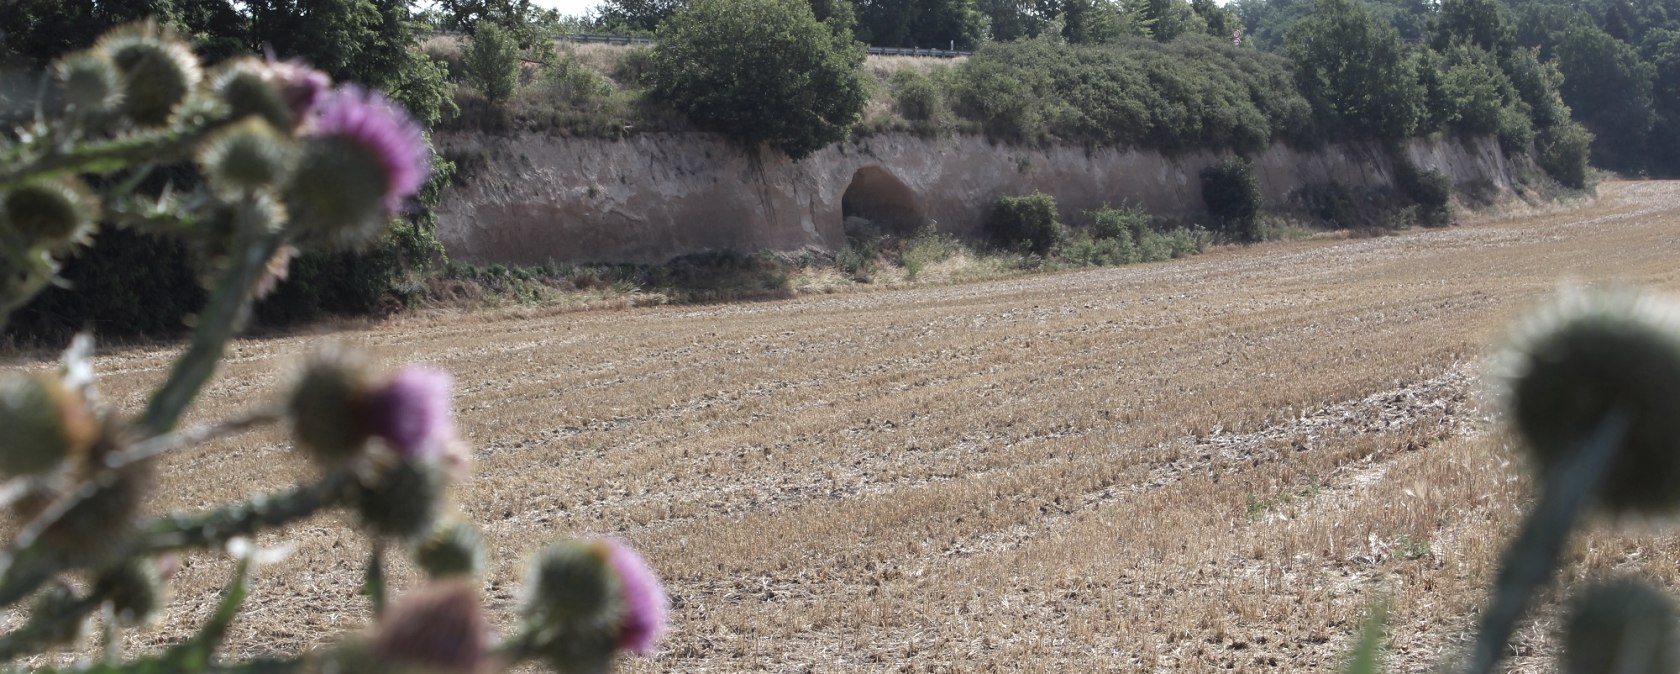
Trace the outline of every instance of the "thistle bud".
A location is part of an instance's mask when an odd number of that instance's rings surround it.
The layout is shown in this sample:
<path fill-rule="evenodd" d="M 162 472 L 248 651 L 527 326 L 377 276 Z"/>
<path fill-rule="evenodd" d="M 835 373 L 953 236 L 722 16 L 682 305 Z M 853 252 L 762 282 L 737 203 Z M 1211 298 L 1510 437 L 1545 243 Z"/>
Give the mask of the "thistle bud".
<path fill-rule="evenodd" d="M 288 406 L 293 431 L 298 445 L 319 462 L 328 466 L 340 465 L 360 455 L 370 434 L 365 421 L 369 375 L 363 362 L 358 358 L 335 349 L 323 352 L 308 363 L 303 376 L 293 390 Z"/>
<path fill-rule="evenodd" d="M 152 618 L 166 601 L 163 579 L 157 567 L 151 560 L 130 558 L 105 571 L 96 581 L 96 590 L 105 596 L 118 620 L 129 625 L 143 624 Z"/>
<path fill-rule="evenodd" d="M 0 471 L 9 476 L 38 476 L 57 468 L 68 459 L 82 455 L 93 442 L 97 433 L 97 423 L 83 400 L 66 388 L 59 379 L 39 374 L 28 375 L 15 373 L 0 379 L 0 427 L 6 430 L 0 434 Z"/>
<path fill-rule="evenodd" d="M 31 604 L 30 615 L 35 616 L 50 616 L 61 615 L 74 611 L 79 599 L 71 588 L 61 583 L 53 583 L 40 593 Z M 58 628 L 40 635 L 41 645 L 45 647 L 61 646 L 73 643 L 81 639 L 85 630 L 87 621 L 83 619 L 61 624 Z"/>
<path fill-rule="evenodd" d="M 1630 425 L 1608 469 L 1598 502 L 1611 511 L 1666 511 L 1680 504 L 1680 416 L 1674 412 L 1680 408 L 1680 312 L 1666 300 L 1632 291 L 1569 290 L 1530 319 L 1501 359 L 1506 374 L 1505 395 L 1509 413 L 1542 471 L 1550 471 L 1574 452 L 1612 413 L 1624 414 Z"/>
<path fill-rule="evenodd" d="M 1674 606 L 1664 593 L 1641 582 L 1623 579 L 1594 585 L 1577 595 L 1566 621 L 1562 657 L 1564 674 L 1672 674 L 1680 670 L 1680 653 L 1676 649 L 1676 623 Z"/>
<path fill-rule="evenodd" d="M 489 659 L 489 625 L 484 615 L 476 586 L 464 580 L 436 585 L 408 593 L 394 602 L 379 621 L 373 641 L 373 650 L 377 660 L 394 666 L 391 670 L 425 672 L 436 674 L 471 674 L 483 670 Z"/>
<path fill-rule="evenodd" d="M 235 61 L 223 68 L 213 79 L 212 88 L 230 109 L 234 118 L 256 116 L 266 121 L 276 129 L 289 133 L 298 129 L 307 119 L 311 111 L 327 90 L 329 79 L 325 74 L 301 64 L 288 62 L 263 61 L 253 58 L 243 58 Z"/>
<path fill-rule="evenodd" d="M 121 99 L 121 90 L 118 73 L 112 63 L 102 54 L 90 51 L 77 53 L 66 56 L 55 65 L 54 75 L 65 104 L 73 111 L 83 113 L 103 113 L 115 107 Z"/>
<path fill-rule="evenodd" d="M 143 126 L 162 126 L 168 124 L 176 109 L 184 103 L 201 78 L 200 64 L 187 45 L 151 20 L 119 28 L 107 34 L 96 43 L 95 50 L 107 57 L 116 67 L 122 78 L 123 110 L 136 124 Z"/>
<path fill-rule="evenodd" d="M 609 549 L 600 541 L 573 540 L 555 544 L 539 553 L 527 575 L 522 615 L 533 625 L 558 628 L 567 633 L 609 633 L 616 617 L 619 587 L 609 562 Z"/>
<path fill-rule="evenodd" d="M 300 239 L 330 248 L 357 247 L 375 239 L 383 230 L 388 218 L 423 184 L 429 167 L 427 146 L 418 126 L 399 108 L 381 95 L 347 86 L 331 94 L 317 108 L 293 178 L 286 191 L 286 203 Z"/>
<path fill-rule="evenodd" d="M 441 579 L 453 577 L 473 577 L 484 570 L 486 556 L 482 534 L 471 523 L 456 521 L 440 527 L 424 540 L 415 550 L 415 558 L 418 565 L 433 579 Z"/>
<path fill-rule="evenodd" d="M 252 119 L 222 131 L 206 141 L 200 148 L 198 160 L 210 182 L 224 197 L 230 199 L 280 183 L 289 171 L 292 159 L 292 147 L 289 140 L 281 136 L 267 123 L 257 119 Z"/>
<path fill-rule="evenodd" d="M 112 472 L 107 472 L 105 458 L 126 448 L 128 441 L 123 429 L 111 420 L 106 420 L 97 432 L 95 440 L 73 465 L 71 486 L 90 482 L 99 486 L 92 494 L 80 499 L 41 534 L 40 542 L 79 564 L 93 564 L 103 561 L 122 546 L 113 543 L 130 534 L 145 498 L 154 482 L 154 470 L 151 461 L 139 461 L 127 464 Z M 16 507 L 23 518 L 32 519 L 64 494 L 55 492 L 36 492 L 18 501 Z"/>
<path fill-rule="evenodd" d="M 643 655 L 650 653 L 665 628 L 667 599 L 657 579 L 639 555 L 615 539 L 596 539 L 560 543 L 541 552 L 525 584 L 527 594 L 521 611 L 534 633 L 547 638 L 536 646 L 550 664 L 563 671 L 601 671 L 619 649 Z"/>
<path fill-rule="evenodd" d="M 357 492 L 357 504 L 364 525 L 375 534 L 402 539 L 412 539 L 423 535 L 433 527 L 442 498 L 445 480 L 439 467 L 433 464 L 410 461 L 399 461 L 377 475 L 362 481 Z"/>
<path fill-rule="evenodd" d="M 0 203 L 0 218 L 27 241 L 56 250 L 75 244 L 87 242 L 91 236 L 98 213 L 97 201 L 79 182 L 71 178 L 39 180 L 21 185 L 6 193 Z"/>

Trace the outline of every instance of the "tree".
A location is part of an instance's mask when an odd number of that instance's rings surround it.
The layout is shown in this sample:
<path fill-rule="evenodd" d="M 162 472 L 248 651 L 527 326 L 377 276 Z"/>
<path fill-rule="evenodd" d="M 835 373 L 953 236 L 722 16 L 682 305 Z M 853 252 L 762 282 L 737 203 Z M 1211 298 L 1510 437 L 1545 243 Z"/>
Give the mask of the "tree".
<path fill-rule="evenodd" d="M 1553 49 L 1564 77 L 1560 90 L 1563 100 L 1575 111 L 1579 119 L 1596 137 L 1592 150 L 1594 161 L 1605 166 L 1626 170 L 1638 169 L 1647 150 L 1644 143 L 1655 119 L 1651 84 L 1656 74 L 1654 67 L 1642 60 L 1633 48 L 1590 25 L 1581 25 L 1566 31 Z"/>
<path fill-rule="evenodd" d="M 1680 31 L 1657 29 L 1646 35 L 1643 52 L 1654 68 L 1653 91 L 1653 108 L 1656 118 L 1650 134 L 1649 147 L 1662 149 L 1650 153 L 1652 169 L 1667 175 L 1680 175 Z"/>
<path fill-rule="evenodd" d="M 853 0 L 857 22 L 856 35 L 859 40 L 875 46 L 902 47 L 932 47 L 969 49 L 978 45 L 983 36 L 981 13 L 973 0 Z"/>
<path fill-rule="evenodd" d="M 610 30 L 647 33 L 654 31 L 685 4 L 684 0 L 604 0 L 599 7 L 599 23 Z"/>
<path fill-rule="evenodd" d="M 1418 125 L 1424 92 L 1416 77 L 1414 63 L 1404 52 L 1395 29 L 1375 24 L 1366 9 L 1355 0 L 1318 0 L 1316 13 L 1296 24 L 1289 32 L 1286 49 L 1296 63 L 1298 83 L 1327 127 L 1349 135 L 1395 139 L 1409 136 Z"/>
<path fill-rule="evenodd" d="M 464 60 L 468 81 L 494 104 L 503 104 L 512 96 L 518 84 L 519 50 L 511 35 L 494 22 L 485 22 L 478 25 L 478 29 L 471 39 Z"/>
<path fill-rule="evenodd" d="M 38 69 L 61 54 L 91 45 L 98 36 L 114 26 L 150 17 L 165 25 L 180 28 L 175 0 L 135 0 L 128 2 L 96 2 L 92 0 L 14 0 L 0 3 L 0 64 L 20 65 Z"/>
<path fill-rule="evenodd" d="M 1152 35 L 1156 40 L 1165 42 L 1187 33 L 1200 33 L 1205 30 L 1206 24 L 1202 17 L 1193 11 L 1189 3 L 1184 0 L 1144 0 L 1141 13 L 1145 24 L 1149 26 Z"/>
<path fill-rule="evenodd" d="M 1041 25 L 1041 20 L 1033 10 L 1033 3 L 1029 0 L 977 0 L 976 7 L 986 25 L 989 38 L 999 41 L 1011 41 L 1036 35 Z"/>
<path fill-rule="evenodd" d="M 806 0 L 698 0 L 671 17 L 659 30 L 659 40 L 653 50 L 651 95 L 687 115 L 696 124 L 752 149 L 764 143 L 797 159 L 845 138 L 866 102 L 863 47 L 844 29 L 818 21 Z"/>
<path fill-rule="evenodd" d="M 1442 0 L 1435 33 L 1431 38 L 1431 45 L 1436 51 L 1446 52 L 1455 44 L 1466 43 L 1492 53 L 1502 59 L 1507 58 L 1516 45 L 1514 27 L 1505 15 L 1502 5 L 1496 0 Z"/>

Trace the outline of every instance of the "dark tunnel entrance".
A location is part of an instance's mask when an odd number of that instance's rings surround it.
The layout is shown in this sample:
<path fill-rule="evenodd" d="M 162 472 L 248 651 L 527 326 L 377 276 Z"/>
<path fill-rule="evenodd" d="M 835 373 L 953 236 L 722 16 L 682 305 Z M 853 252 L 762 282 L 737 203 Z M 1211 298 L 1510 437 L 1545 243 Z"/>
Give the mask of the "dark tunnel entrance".
<path fill-rule="evenodd" d="M 881 167 L 872 166 L 858 169 L 842 198 L 842 213 L 847 236 L 853 238 L 867 238 L 883 234 L 904 237 L 912 236 L 924 222 L 924 217 L 916 202 L 916 195 L 904 184 Z"/>

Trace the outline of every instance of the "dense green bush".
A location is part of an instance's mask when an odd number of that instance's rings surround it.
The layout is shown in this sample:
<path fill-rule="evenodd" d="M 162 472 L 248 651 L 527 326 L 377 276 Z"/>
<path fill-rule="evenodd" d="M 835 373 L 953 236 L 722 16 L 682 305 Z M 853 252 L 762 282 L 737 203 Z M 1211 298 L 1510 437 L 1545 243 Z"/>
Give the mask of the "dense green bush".
<path fill-rule="evenodd" d="M 697 126 L 717 132 L 749 148 L 764 143 L 797 159 L 844 138 L 860 116 L 866 98 L 862 45 L 852 40 L 849 26 L 818 21 L 805 0 L 696 0 L 662 24 L 654 54 L 651 95 L 688 116 Z"/>
<path fill-rule="evenodd" d="M 1030 195 L 999 197 L 994 203 L 985 223 L 985 231 L 996 246 L 1041 255 L 1047 254 L 1053 250 L 1065 235 L 1065 227 L 1057 220 L 1056 203 L 1052 196 L 1039 192 Z"/>
<path fill-rule="evenodd" d="M 1567 187 L 1578 189 L 1586 187 L 1588 160 L 1594 135 L 1580 124 L 1571 121 L 1547 129 L 1539 134 L 1536 141 L 1539 166 L 1551 177 Z"/>
<path fill-rule="evenodd" d="M 1056 252 L 1058 258 L 1064 263 L 1075 266 L 1099 267 L 1124 265 L 1139 261 L 1136 248 L 1129 237 L 1111 238 L 1098 237 L 1083 233 L 1068 236 L 1058 248 Z"/>
<path fill-rule="evenodd" d="M 504 103 L 510 99 L 518 86 L 520 59 L 518 45 L 506 31 L 494 23 L 485 22 L 470 39 L 464 59 L 464 65 L 468 81 L 490 101 L 496 104 Z"/>
<path fill-rule="evenodd" d="M 1401 190 L 1418 208 L 1418 219 L 1428 225 L 1445 224 L 1449 221 L 1448 206 L 1452 192 L 1452 180 L 1440 171 L 1420 169 L 1403 155 L 1396 158 L 1396 183 Z"/>
<path fill-rule="evenodd" d="M 1055 140 L 1113 146 L 1136 146 L 1166 149 L 1227 148 L 1244 152 L 1260 150 L 1275 140 L 1309 141 L 1311 109 L 1295 88 L 1287 59 L 1232 47 L 1229 42 L 1202 36 L 1188 36 L 1165 45 L 1145 39 L 1125 38 L 1106 45 L 1070 45 L 1041 40 L 989 45 L 953 71 L 951 100 L 958 115 L 979 124 L 986 133 L 1002 139 L 1035 143 Z"/>
<path fill-rule="evenodd" d="M 48 288 L 17 312 L 4 328 L 13 338 L 57 344 L 64 343 L 78 331 L 90 328 L 100 336 L 175 335 L 184 330 L 184 317 L 202 306 L 206 295 L 191 265 L 189 250 L 178 241 L 139 233 L 130 229 L 105 226 L 96 237 L 97 245 L 68 260 L 61 274 L 66 284 Z"/>
<path fill-rule="evenodd" d="M 1242 157 L 1231 157 L 1205 168 L 1200 175 L 1203 201 L 1211 215 L 1217 220 L 1219 232 L 1228 239 L 1244 243 L 1258 241 L 1258 218 L 1262 200 L 1258 179 L 1254 173 L 1252 161 Z"/>
<path fill-rule="evenodd" d="M 1141 208 L 1124 205 L 1118 208 L 1105 205 L 1101 208 L 1087 214 L 1092 220 L 1091 230 L 1094 237 L 1106 239 L 1124 239 L 1134 242 L 1150 228 L 1150 214 Z"/>
<path fill-rule="evenodd" d="M 910 121 L 937 124 L 943 115 L 944 106 L 943 95 L 938 85 L 927 75 L 911 69 L 902 69 L 893 73 L 890 82 L 891 89 L 898 112 Z"/>

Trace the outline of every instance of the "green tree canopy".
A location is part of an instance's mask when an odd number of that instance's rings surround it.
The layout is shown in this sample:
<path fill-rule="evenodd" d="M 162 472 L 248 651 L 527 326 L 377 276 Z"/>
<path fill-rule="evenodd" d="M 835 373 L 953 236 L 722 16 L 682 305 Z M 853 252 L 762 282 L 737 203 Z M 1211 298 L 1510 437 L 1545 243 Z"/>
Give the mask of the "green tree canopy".
<path fill-rule="evenodd" d="M 1417 78 L 1414 63 L 1407 55 L 1394 28 L 1375 23 L 1366 8 L 1356 0 L 1317 0 L 1317 11 L 1291 28 L 1286 49 L 1295 62 L 1301 92 L 1311 100 L 1326 128 L 1348 135 L 1397 139 L 1408 136 L 1417 128 L 1424 92 Z"/>
<path fill-rule="evenodd" d="M 671 17 L 659 30 L 659 41 L 653 50 L 652 96 L 684 113 L 701 128 L 716 131 L 749 148 L 764 143 L 797 159 L 846 137 L 867 99 L 863 69 L 864 51 L 846 26 L 818 21 L 806 0 L 697 0 Z"/>
<path fill-rule="evenodd" d="M 1644 145 L 1655 119 L 1652 91 L 1656 68 L 1641 59 L 1635 49 L 1592 25 L 1581 25 L 1564 32 L 1553 49 L 1564 77 L 1560 89 L 1563 100 L 1575 111 L 1579 119 L 1598 139 L 1592 147 L 1595 162 L 1608 167 L 1631 170 L 1639 168 L 1646 150 Z"/>

